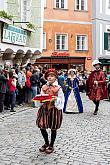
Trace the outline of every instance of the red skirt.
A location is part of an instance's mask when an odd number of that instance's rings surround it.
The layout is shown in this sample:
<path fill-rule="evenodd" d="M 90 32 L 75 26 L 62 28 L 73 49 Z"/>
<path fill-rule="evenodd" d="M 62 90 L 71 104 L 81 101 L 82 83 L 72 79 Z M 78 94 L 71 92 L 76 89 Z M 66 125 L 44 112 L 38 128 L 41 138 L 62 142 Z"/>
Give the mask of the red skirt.
<path fill-rule="evenodd" d="M 37 115 L 36 124 L 40 129 L 45 129 L 49 128 L 55 130 L 60 128 L 62 121 L 63 115 L 62 110 L 58 110 L 57 108 L 53 107 L 52 108 L 48 110 L 43 104 L 38 111 Z"/>

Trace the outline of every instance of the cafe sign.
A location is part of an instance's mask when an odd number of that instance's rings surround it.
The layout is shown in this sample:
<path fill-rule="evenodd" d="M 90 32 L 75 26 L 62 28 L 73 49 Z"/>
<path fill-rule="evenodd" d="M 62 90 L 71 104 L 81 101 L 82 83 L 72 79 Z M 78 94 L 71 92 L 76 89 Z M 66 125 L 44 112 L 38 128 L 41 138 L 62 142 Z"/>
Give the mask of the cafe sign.
<path fill-rule="evenodd" d="M 59 56 L 68 57 L 71 55 L 67 52 L 54 52 L 50 55 L 53 56 L 58 56 L 61 57 Z"/>
<path fill-rule="evenodd" d="M 26 31 L 22 29 L 11 25 L 5 24 L 4 23 L 3 32 L 3 37 L 2 41 L 8 43 L 19 45 L 26 45 L 27 36 L 27 32 Z"/>

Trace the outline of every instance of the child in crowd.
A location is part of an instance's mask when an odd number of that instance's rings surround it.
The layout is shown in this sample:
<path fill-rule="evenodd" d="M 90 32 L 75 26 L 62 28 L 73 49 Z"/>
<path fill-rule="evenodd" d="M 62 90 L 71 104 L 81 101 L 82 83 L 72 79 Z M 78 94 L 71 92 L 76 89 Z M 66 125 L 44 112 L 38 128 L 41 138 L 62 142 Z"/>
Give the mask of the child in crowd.
<path fill-rule="evenodd" d="M 47 106 L 49 105 L 47 104 L 51 105 L 47 102 L 43 103 L 42 104 L 38 111 L 36 123 L 40 129 L 42 135 L 44 139 L 45 143 L 39 150 L 40 152 L 44 152 L 48 154 L 52 153 L 54 150 L 54 143 L 56 138 L 57 130 L 58 129 L 60 128 L 62 121 L 62 112 L 64 105 L 64 95 L 62 89 L 58 84 L 57 79 L 57 71 L 54 69 L 48 69 L 46 73 L 45 72 L 45 77 L 47 81 L 47 83 L 46 84 L 42 86 L 41 92 L 42 96 L 43 94 L 47 94 L 56 96 L 56 99 L 52 102 L 51 106 Z M 49 144 L 48 134 L 46 130 L 46 129 L 50 128 L 51 130 L 51 140 Z"/>

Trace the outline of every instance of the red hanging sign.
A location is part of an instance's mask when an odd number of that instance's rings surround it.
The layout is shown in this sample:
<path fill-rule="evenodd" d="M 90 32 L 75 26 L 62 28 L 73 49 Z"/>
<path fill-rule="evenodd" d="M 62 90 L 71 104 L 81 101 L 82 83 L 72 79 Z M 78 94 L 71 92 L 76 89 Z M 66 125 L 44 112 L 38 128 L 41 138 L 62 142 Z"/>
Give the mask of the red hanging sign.
<path fill-rule="evenodd" d="M 66 56 L 67 57 L 71 55 L 67 52 L 54 52 L 50 55 L 53 56 Z"/>

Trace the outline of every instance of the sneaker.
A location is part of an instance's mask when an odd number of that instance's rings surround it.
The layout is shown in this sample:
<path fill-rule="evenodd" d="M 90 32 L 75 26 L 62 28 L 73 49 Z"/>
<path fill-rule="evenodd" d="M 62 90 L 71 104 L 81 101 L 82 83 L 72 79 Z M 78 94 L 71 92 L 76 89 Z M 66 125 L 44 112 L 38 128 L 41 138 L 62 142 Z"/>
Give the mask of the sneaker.
<path fill-rule="evenodd" d="M 50 154 L 54 151 L 54 148 L 50 146 L 46 148 L 45 153 Z"/>
<path fill-rule="evenodd" d="M 10 110 L 12 108 L 8 107 L 3 108 L 6 110 Z"/>
<path fill-rule="evenodd" d="M 17 112 L 14 110 L 10 110 L 10 112 Z"/>
<path fill-rule="evenodd" d="M 18 104 L 19 106 L 23 106 L 23 104 Z"/>
<path fill-rule="evenodd" d="M 40 152 L 45 152 L 45 151 L 48 146 L 49 145 L 45 144 L 40 148 L 39 149 Z"/>
<path fill-rule="evenodd" d="M 97 115 L 97 111 L 94 111 L 93 115 Z"/>

